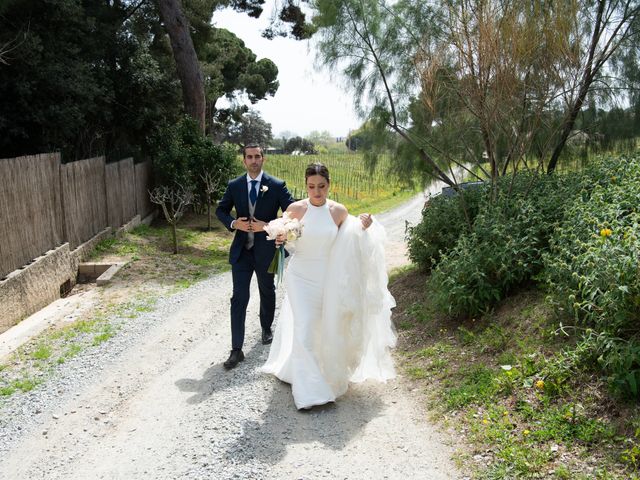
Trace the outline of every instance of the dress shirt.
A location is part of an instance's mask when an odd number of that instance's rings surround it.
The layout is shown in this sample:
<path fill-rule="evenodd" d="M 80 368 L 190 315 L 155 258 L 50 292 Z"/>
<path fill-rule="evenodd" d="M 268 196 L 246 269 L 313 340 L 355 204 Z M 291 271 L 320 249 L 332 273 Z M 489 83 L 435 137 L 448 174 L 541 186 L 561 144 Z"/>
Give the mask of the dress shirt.
<path fill-rule="evenodd" d="M 247 172 L 246 176 L 248 197 L 247 196 L 249 203 L 250 201 L 249 195 L 251 188 L 251 181 L 253 180 L 257 180 L 258 184 L 256 185 L 258 196 L 259 198 L 261 182 L 263 175 L 263 171 L 261 170 L 259 174 L 255 179 L 250 177 L 250 176 Z M 235 220 L 231 222 L 230 227 L 234 230 L 234 226 Z"/>

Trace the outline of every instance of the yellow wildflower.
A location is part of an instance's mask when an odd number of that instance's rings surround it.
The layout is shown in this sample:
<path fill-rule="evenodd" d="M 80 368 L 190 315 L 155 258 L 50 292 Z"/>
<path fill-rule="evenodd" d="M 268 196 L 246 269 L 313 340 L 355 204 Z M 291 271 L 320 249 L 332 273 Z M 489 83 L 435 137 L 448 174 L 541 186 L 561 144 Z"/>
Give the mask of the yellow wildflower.
<path fill-rule="evenodd" d="M 537 382 L 536 380 L 535 386 L 537 389 L 542 390 L 544 389 L 545 384 L 543 380 L 538 380 Z"/>
<path fill-rule="evenodd" d="M 530 434 L 530 431 L 528 430 L 524 430 L 523 432 L 523 436 L 524 435 L 526 436 Z"/>
<path fill-rule="evenodd" d="M 603 237 L 607 237 L 611 235 L 612 234 L 612 230 L 608 228 L 603 228 L 605 229 L 601 229 L 600 234 Z"/>
<path fill-rule="evenodd" d="M 489 423 L 489 420 L 485 419 L 483 419 L 483 424 L 485 424 L 485 425 Z"/>

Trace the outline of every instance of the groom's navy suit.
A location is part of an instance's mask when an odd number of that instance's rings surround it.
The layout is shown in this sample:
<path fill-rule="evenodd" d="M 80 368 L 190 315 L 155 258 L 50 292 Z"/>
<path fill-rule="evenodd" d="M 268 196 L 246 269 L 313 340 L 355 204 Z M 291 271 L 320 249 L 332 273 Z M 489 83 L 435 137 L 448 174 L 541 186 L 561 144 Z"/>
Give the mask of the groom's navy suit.
<path fill-rule="evenodd" d="M 241 349 L 244 341 L 246 310 L 249 301 L 250 283 L 255 270 L 260 294 L 260 322 L 263 329 L 270 329 L 273 322 L 275 309 L 275 296 L 274 275 L 267 272 L 275 253 L 275 242 L 266 240 L 266 232 L 254 232 L 253 246 L 247 250 L 248 233 L 237 229 L 229 252 L 229 261 L 232 266 L 233 294 L 231 302 L 232 349 Z M 263 170 L 261 183 L 257 185 L 258 197 L 255 205 L 254 218 L 267 222 L 277 218 L 279 210 L 285 211 L 293 201 L 284 181 L 270 176 Z M 230 182 L 216 210 L 216 215 L 228 230 L 233 231 L 230 224 L 235 220 L 230 211 L 235 207 L 236 217 L 251 217 L 249 203 L 249 190 L 246 173 Z"/>

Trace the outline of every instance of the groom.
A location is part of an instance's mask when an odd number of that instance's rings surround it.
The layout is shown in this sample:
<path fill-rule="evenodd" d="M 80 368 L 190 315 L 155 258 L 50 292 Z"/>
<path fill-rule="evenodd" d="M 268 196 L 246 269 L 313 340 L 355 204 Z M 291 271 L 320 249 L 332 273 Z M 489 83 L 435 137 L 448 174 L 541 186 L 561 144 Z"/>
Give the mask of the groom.
<path fill-rule="evenodd" d="M 234 368 L 244 357 L 242 350 L 244 340 L 246 311 L 250 295 L 250 284 L 254 271 L 256 274 L 260 297 L 260 321 L 262 329 L 262 344 L 269 344 L 272 340 L 271 326 L 273 322 L 276 302 L 275 297 L 274 275 L 267 272 L 275 253 L 275 242 L 266 240 L 266 233 L 262 229 L 268 222 L 276 218 L 280 208 L 283 212 L 294 201 L 287 188 L 284 181 L 268 175 L 262 168 L 265 158 L 259 145 L 246 145 L 243 150 L 243 163 L 247 173 L 229 182 L 226 190 L 216 209 L 216 215 L 229 230 L 236 232 L 230 250 L 229 261 L 232 266 L 233 294 L 231 300 L 231 319 L 232 349 L 228 360 L 224 362 L 224 367 L 228 369 Z M 231 215 L 231 211 L 235 206 L 236 218 Z"/>

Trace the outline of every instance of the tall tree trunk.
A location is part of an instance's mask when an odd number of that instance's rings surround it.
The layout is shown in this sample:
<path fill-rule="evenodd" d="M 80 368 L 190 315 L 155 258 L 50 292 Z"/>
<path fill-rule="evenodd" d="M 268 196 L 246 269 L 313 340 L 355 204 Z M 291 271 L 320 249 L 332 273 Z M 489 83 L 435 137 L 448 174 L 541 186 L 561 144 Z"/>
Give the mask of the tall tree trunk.
<path fill-rule="evenodd" d="M 182 86 L 183 98 L 186 113 L 198 121 L 204 135 L 205 128 L 205 97 L 203 76 L 190 33 L 189 23 L 183 11 L 180 0 L 157 0 L 157 2 L 162 20 L 169 35 L 178 75 Z"/>
<path fill-rule="evenodd" d="M 555 147 L 547 167 L 547 173 L 551 174 L 555 171 L 560 155 L 573 128 L 578 115 L 583 105 L 593 79 L 589 77 L 587 78 L 581 87 L 562 128 L 560 137 Z"/>
<path fill-rule="evenodd" d="M 597 71 L 603 64 L 599 62 L 594 69 L 594 60 L 597 46 L 603 29 L 602 22 L 604 12 L 607 0 L 599 0 L 597 13 L 593 31 L 591 36 L 589 52 L 582 76 L 580 87 L 577 95 L 564 122 L 559 139 L 555 147 L 547 168 L 547 173 L 551 174 L 554 172 L 561 153 L 565 146 L 570 133 L 574 127 L 576 119 L 580 111 Z"/>

